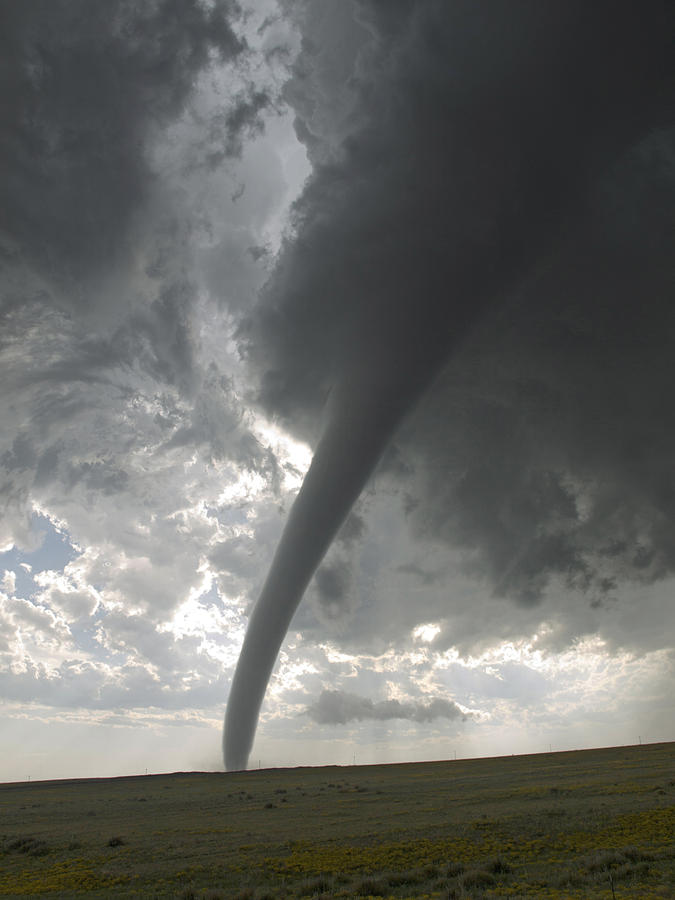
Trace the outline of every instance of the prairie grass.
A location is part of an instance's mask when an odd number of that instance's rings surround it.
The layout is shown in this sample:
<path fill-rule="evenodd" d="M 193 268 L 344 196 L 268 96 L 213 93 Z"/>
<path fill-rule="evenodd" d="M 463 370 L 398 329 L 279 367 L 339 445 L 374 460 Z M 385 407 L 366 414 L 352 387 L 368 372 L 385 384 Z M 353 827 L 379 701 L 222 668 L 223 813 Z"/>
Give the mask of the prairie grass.
<path fill-rule="evenodd" d="M 0 785 L 0 897 L 114 897 L 265 900 L 276 898 L 397 898 L 586 898 L 608 900 L 650 900 L 675 896 L 675 743 L 587 751 L 403 765 L 256 770 L 246 773 L 198 773 Z"/>

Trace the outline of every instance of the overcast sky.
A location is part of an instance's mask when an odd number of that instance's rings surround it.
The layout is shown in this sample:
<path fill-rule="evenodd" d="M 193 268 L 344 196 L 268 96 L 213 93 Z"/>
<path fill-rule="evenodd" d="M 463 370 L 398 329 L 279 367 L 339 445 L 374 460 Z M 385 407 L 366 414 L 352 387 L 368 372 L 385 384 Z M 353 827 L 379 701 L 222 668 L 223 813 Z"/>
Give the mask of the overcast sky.
<path fill-rule="evenodd" d="M 675 473 L 673 243 L 675 232 L 675 14 L 670 3 L 511 0 L 502 4 L 464 0 L 147 0 L 0 0 L 0 379 L 0 781 L 221 768 L 222 719 L 246 626 L 315 448 L 333 438 L 335 460 L 368 440 L 380 459 L 295 612 L 264 702 L 250 765 L 341 764 L 491 755 L 675 739 Z M 342 490 L 330 465 L 313 502 L 324 510 Z"/>

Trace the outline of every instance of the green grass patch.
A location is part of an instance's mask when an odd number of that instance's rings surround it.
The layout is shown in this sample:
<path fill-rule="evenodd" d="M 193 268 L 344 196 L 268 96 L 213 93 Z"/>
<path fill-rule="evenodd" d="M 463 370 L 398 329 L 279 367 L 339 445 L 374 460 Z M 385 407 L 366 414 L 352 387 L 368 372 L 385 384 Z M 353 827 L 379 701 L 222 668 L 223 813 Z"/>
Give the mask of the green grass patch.
<path fill-rule="evenodd" d="M 0 785 L 0 896 L 181 898 L 185 900 L 300 898 L 430 898 L 589 898 L 593 900 L 651 900 L 675 896 L 675 743 L 591 751 L 403 765 L 256 770 L 246 773 L 202 773 Z"/>

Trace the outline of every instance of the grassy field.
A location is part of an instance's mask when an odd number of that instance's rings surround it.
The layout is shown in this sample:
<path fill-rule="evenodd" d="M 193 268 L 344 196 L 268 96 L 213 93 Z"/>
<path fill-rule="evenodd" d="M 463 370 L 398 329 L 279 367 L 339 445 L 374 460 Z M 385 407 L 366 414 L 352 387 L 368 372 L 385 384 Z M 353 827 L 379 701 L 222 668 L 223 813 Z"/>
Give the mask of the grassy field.
<path fill-rule="evenodd" d="M 198 773 L 0 785 L 0 896 L 227 898 L 258 900 L 275 897 L 499 898 L 675 898 L 675 743 L 597 750 L 417 764 L 264 770 L 238 774 Z"/>

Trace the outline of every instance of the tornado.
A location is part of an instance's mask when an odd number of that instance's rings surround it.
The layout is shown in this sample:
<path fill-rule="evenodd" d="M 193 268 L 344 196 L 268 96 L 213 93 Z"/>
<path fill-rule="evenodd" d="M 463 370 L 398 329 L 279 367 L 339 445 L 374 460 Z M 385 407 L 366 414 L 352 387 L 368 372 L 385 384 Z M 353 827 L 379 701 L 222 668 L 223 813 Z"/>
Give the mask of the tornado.
<path fill-rule="evenodd" d="M 651 129 L 672 123 L 675 95 L 672 48 L 673 4 L 559 2 L 547 4 L 527 0 L 503 6 L 478 2 L 382 4 L 363 0 L 362 11 L 369 10 L 371 28 L 382 33 L 374 45 L 382 60 L 359 66 L 360 77 L 373 79 L 359 97 L 361 130 L 344 142 L 341 160 L 318 166 L 299 202 L 296 235 L 286 248 L 255 336 L 257 357 L 271 373 L 289 371 L 321 380 L 323 363 L 335 377 L 328 422 L 286 524 L 260 596 L 252 612 L 228 699 L 223 742 L 226 769 L 246 769 L 267 684 L 291 620 L 313 575 L 396 430 L 456 347 L 489 310 L 504 302 L 534 267 L 543 265 L 580 218 L 598 179 L 628 147 Z M 302 370 L 303 336 L 312 334 L 306 323 L 317 308 L 331 313 L 314 317 L 323 339 L 307 368 Z M 490 61 L 481 76 L 480 61 Z"/>
<path fill-rule="evenodd" d="M 291 510 L 261 593 L 252 613 L 232 683 L 226 713 L 223 745 L 225 765 L 228 770 L 245 770 L 253 744 L 260 708 L 281 646 L 293 616 L 313 575 L 374 469 L 394 431 L 433 376 L 436 366 L 430 364 L 412 377 L 408 370 L 376 384 L 369 383 L 358 391 L 348 384 L 339 389 L 330 420 L 316 448 L 312 462 Z"/>

